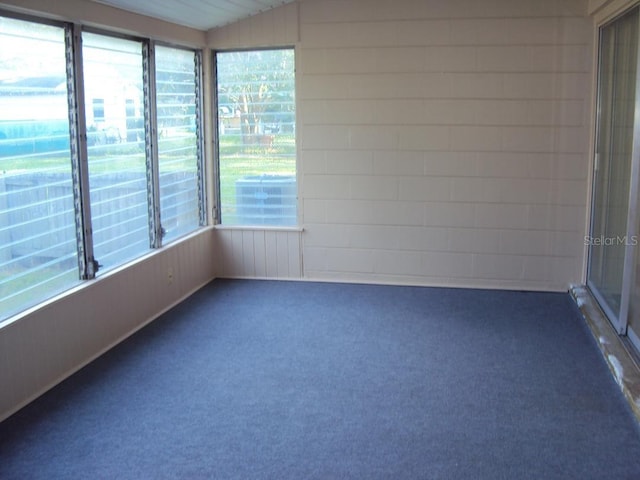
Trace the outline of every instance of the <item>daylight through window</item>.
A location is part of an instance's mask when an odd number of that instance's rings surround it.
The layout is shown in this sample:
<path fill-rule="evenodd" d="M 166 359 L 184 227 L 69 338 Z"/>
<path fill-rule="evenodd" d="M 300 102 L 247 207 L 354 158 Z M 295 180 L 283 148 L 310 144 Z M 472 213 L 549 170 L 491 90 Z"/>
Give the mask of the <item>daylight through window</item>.
<path fill-rule="evenodd" d="M 207 222 L 204 213 L 200 111 L 200 52 L 154 44 L 150 40 L 125 38 L 83 30 L 78 26 L 11 18 L 0 15 L 0 321 L 72 286 L 133 259 L 199 228 Z"/>
<path fill-rule="evenodd" d="M 293 49 L 221 52 L 216 55 L 218 114 L 220 208 L 220 222 L 225 225 L 257 225 L 292 226 L 297 224 L 296 152 L 295 131 L 295 65 Z"/>
<path fill-rule="evenodd" d="M 66 80 L 65 33 L 63 28 L 0 17 L 0 320 L 33 304 L 45 297 L 70 287 L 79 282 L 72 178 Z"/>

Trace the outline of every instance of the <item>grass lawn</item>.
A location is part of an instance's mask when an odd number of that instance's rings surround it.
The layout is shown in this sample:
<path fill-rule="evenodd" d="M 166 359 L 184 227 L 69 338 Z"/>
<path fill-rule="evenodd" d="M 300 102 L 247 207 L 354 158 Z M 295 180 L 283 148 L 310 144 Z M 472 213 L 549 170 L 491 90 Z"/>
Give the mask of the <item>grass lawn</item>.
<path fill-rule="evenodd" d="M 135 171 L 146 172 L 146 165 L 144 143 L 122 143 L 88 147 L 90 175 L 117 172 L 130 172 Z M 6 174 L 36 171 L 43 173 L 65 172 L 70 171 L 71 165 L 70 154 L 69 150 L 64 150 L 9 156 L 3 156 L 0 150 L 0 172 Z M 189 136 L 159 140 L 159 158 L 161 171 L 196 171 L 194 137 Z"/>

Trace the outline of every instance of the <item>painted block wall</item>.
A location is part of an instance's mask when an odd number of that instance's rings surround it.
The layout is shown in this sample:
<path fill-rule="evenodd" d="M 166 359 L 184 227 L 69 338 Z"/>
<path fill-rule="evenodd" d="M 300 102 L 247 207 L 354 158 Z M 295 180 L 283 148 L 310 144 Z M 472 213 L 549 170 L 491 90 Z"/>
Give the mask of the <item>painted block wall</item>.
<path fill-rule="evenodd" d="M 582 280 L 589 183 L 594 28 L 586 0 L 547 1 L 529 0 L 305 0 L 208 33 L 208 43 L 213 49 L 290 44 L 297 48 L 300 186 L 303 276 L 310 279 L 561 291 Z"/>

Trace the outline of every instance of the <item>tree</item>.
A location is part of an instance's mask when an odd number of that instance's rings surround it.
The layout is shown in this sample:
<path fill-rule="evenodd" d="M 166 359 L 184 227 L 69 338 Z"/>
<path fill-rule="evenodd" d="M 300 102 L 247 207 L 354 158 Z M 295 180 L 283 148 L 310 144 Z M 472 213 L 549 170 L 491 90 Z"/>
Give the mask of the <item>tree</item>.
<path fill-rule="evenodd" d="M 219 106 L 229 108 L 240 120 L 240 129 L 243 145 L 262 144 L 266 135 L 275 133 L 283 129 L 292 128 L 294 114 L 295 74 L 293 49 L 282 49 L 280 50 L 264 50 L 225 52 L 217 54 L 218 98 Z"/>

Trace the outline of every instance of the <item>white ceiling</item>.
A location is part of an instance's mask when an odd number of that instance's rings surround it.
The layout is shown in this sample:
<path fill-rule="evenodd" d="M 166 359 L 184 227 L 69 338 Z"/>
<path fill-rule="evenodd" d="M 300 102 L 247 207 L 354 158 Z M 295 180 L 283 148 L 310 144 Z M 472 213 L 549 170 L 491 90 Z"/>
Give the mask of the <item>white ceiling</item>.
<path fill-rule="evenodd" d="M 205 31 L 213 28 L 218 27 L 281 5 L 291 2 L 295 0 L 93 0 L 93 1 L 136 13 Z"/>

